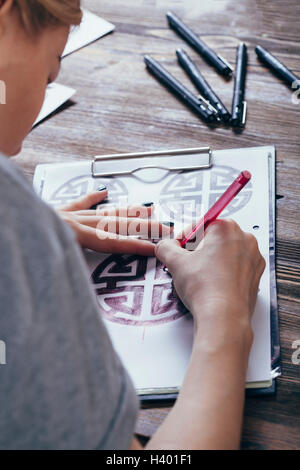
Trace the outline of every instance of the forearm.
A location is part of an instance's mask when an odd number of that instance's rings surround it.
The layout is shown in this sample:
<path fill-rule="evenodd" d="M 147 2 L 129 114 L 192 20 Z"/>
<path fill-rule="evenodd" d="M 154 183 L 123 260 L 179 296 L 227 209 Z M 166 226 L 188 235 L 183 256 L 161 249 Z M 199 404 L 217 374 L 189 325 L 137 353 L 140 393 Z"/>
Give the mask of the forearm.
<path fill-rule="evenodd" d="M 251 344 L 251 331 L 248 327 L 231 325 L 226 320 L 226 314 L 216 324 L 211 323 L 199 325 L 195 333 L 194 346 L 188 370 L 177 401 L 167 418 L 147 445 L 147 449 L 233 449 L 239 447 L 243 412 L 245 380 L 249 352 Z"/>

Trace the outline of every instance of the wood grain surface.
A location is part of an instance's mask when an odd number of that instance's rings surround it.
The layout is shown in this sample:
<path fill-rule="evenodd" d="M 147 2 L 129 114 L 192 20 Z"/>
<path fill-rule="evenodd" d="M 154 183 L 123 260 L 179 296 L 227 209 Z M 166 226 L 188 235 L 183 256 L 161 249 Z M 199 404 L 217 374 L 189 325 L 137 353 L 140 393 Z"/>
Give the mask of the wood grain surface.
<path fill-rule="evenodd" d="M 257 43 L 269 49 L 300 77 L 300 0 L 244 0 L 239 2 L 235 0 L 88 0 L 84 3 L 88 8 L 116 25 L 115 32 L 64 59 L 58 82 L 78 89 L 74 101 L 34 129 L 26 140 L 22 153 L 14 159 L 32 179 L 36 164 L 50 162 L 67 162 L 91 158 L 97 154 L 119 152 L 208 145 L 215 149 L 244 147 L 275 144 L 277 149 L 277 194 L 284 197 L 277 199 L 277 274 L 282 356 L 282 377 L 277 380 L 278 385 L 276 395 L 268 398 L 250 398 L 246 400 L 242 447 L 246 449 L 300 449 L 300 365 L 292 364 L 293 342 L 300 339 L 299 279 L 300 257 L 299 234 L 300 151 L 299 122 L 300 104 L 292 104 L 292 92 L 257 60 L 254 48 Z M 165 14 L 169 8 L 185 19 L 204 40 L 234 66 L 236 47 L 241 40 L 247 43 L 249 51 L 249 61 L 246 96 L 248 107 L 247 125 L 243 132 L 235 133 L 228 127 L 209 128 L 149 75 L 143 63 L 143 55 L 147 53 L 161 61 L 172 73 L 194 91 L 193 86 L 176 62 L 175 51 L 178 46 L 184 46 L 199 66 L 208 80 L 227 106 L 231 109 L 233 81 L 225 81 L 167 26 Z M 151 436 L 167 414 L 170 407 L 141 409 L 136 431 L 143 436 Z"/>

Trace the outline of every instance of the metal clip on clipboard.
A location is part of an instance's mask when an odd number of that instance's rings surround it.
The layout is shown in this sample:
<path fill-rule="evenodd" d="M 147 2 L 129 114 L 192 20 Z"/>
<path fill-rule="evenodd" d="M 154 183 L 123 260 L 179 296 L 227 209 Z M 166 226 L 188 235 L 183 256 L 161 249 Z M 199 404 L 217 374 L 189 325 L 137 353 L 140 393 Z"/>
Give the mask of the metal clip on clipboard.
<path fill-rule="evenodd" d="M 212 152 L 209 146 L 208 147 L 195 148 L 172 150 L 155 151 L 151 152 L 131 153 L 105 155 L 101 156 L 96 156 L 92 162 L 91 174 L 93 178 L 110 177 L 125 175 L 132 175 L 139 171 L 149 169 L 158 169 L 168 171 L 190 171 L 209 168 L 212 166 Z"/>

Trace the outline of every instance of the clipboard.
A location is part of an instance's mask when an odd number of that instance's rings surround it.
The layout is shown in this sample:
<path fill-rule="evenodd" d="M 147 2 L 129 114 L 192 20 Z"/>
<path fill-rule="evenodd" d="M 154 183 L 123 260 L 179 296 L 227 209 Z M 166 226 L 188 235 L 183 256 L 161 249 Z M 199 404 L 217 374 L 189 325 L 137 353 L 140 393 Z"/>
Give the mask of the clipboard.
<path fill-rule="evenodd" d="M 281 365 L 280 342 L 277 295 L 276 278 L 276 202 L 275 196 L 276 192 L 276 154 L 275 147 L 271 147 L 269 154 L 269 194 L 270 218 L 269 222 L 270 226 L 270 250 L 269 254 L 270 262 L 270 307 L 271 329 L 271 359 L 272 383 L 269 387 L 257 388 L 247 388 L 245 391 L 245 397 L 270 396 L 276 394 L 276 378 L 281 375 Z M 159 395 L 155 394 L 139 395 L 142 408 L 146 408 L 158 404 L 171 404 L 175 402 L 178 396 L 178 391 L 167 390 L 169 392 Z"/>
<path fill-rule="evenodd" d="M 201 147 L 197 148 L 178 149 L 148 152 L 130 153 L 116 154 L 96 156 L 92 162 L 91 167 L 91 174 L 93 178 L 112 177 L 128 175 L 132 175 L 140 171 L 152 169 L 158 169 L 168 171 L 190 171 L 210 168 L 212 165 L 212 151 L 210 147 Z"/>
<path fill-rule="evenodd" d="M 126 179 L 129 190 L 129 196 L 133 192 L 134 201 L 129 199 L 128 203 L 147 201 L 147 197 L 156 197 L 153 188 L 162 186 L 160 179 L 166 179 L 168 183 L 163 183 L 166 192 L 174 191 L 174 179 L 180 179 L 180 190 L 193 193 L 193 188 L 185 183 L 192 176 L 205 180 L 210 179 L 210 173 L 214 174 L 214 179 L 219 178 L 224 181 L 220 185 L 215 180 L 215 186 L 209 196 L 215 198 L 223 189 L 233 177 L 234 162 L 239 163 L 245 168 L 249 166 L 250 172 L 254 161 L 260 162 L 267 161 L 260 154 L 268 155 L 269 163 L 269 199 L 264 189 L 265 199 L 270 204 L 269 236 L 268 246 L 270 263 L 270 283 L 268 288 L 271 293 L 270 315 L 271 319 L 271 353 L 270 357 L 271 367 L 271 379 L 259 388 L 248 388 L 246 393 L 252 395 L 274 393 L 274 380 L 280 373 L 280 355 L 278 331 L 278 315 L 276 301 L 276 290 L 274 256 L 275 216 L 275 148 L 271 146 L 246 149 L 233 149 L 212 151 L 210 147 L 205 147 L 122 154 L 112 155 L 96 156 L 93 161 L 87 161 L 50 165 L 39 165 L 36 171 L 34 185 L 37 193 L 52 205 L 61 205 L 69 202 L 66 197 L 74 199 L 98 188 L 100 179 L 117 189 L 116 194 L 120 195 L 122 187 L 117 183 Z M 165 402 L 175 400 L 179 390 L 167 385 L 161 393 L 150 387 L 141 387 L 139 395 L 142 405 L 151 402 Z M 149 174 L 158 178 L 153 180 L 144 182 L 144 176 Z M 139 184 L 140 192 L 132 191 L 132 184 Z M 249 216 L 258 217 L 254 210 Z M 203 189 L 203 195 L 208 188 L 207 183 Z M 263 179 L 261 183 L 261 188 L 266 187 Z M 266 218 L 261 223 L 261 225 L 268 223 Z M 167 175 L 161 178 L 161 171 Z M 258 171 L 257 178 L 263 178 Z"/>

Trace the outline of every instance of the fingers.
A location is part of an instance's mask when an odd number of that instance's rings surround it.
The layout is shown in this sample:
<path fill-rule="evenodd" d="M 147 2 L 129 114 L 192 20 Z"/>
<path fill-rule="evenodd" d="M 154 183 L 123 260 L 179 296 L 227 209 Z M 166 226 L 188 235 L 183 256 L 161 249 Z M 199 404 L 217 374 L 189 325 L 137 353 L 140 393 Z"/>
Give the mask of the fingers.
<path fill-rule="evenodd" d="M 204 245 L 204 240 L 206 245 L 216 243 L 220 243 L 224 244 L 231 236 L 231 239 L 234 233 L 236 237 L 243 233 L 238 225 L 235 221 L 229 219 L 225 220 L 219 219 L 210 224 L 204 233 L 203 229 L 195 233 L 195 238 L 187 243 L 186 248 L 190 251 L 194 251 L 202 249 Z M 186 227 L 183 231 L 176 235 L 176 239 L 179 243 L 186 237 L 187 237 L 195 226 L 195 224 Z"/>
<path fill-rule="evenodd" d="M 80 229 L 77 233 L 79 243 L 86 248 L 104 253 L 114 253 L 135 254 L 145 256 L 154 256 L 155 252 L 155 245 L 150 242 L 141 240 L 136 240 L 114 234 L 115 233 L 102 232 L 92 227 L 86 226 L 80 226 Z"/>
<path fill-rule="evenodd" d="M 62 210 L 69 211 L 77 211 L 88 210 L 93 206 L 100 203 L 107 198 L 108 191 L 106 189 L 102 191 L 98 191 L 90 193 L 66 206 L 65 205 L 63 208 L 59 208 Z"/>
<path fill-rule="evenodd" d="M 238 224 L 234 221 L 230 219 L 218 219 L 211 223 L 204 232 L 203 227 L 195 233 L 195 240 L 193 239 L 190 243 L 195 242 L 195 248 L 202 239 L 209 234 L 212 236 L 216 236 L 217 238 L 222 237 L 227 234 L 231 232 L 240 230 Z M 177 240 L 181 241 L 187 237 L 191 232 L 194 228 L 202 219 L 199 219 L 199 221 L 193 224 L 186 226 L 183 231 L 177 234 L 176 237 Z"/>
<path fill-rule="evenodd" d="M 73 215 L 84 216 L 111 216 L 133 218 L 147 218 L 151 217 L 154 211 L 154 206 L 149 207 L 139 206 L 128 206 L 118 208 L 114 206 L 107 208 L 102 208 L 100 205 L 97 209 L 91 210 L 90 209 L 86 210 L 72 210 Z M 63 208 L 62 211 L 70 211 L 70 209 Z"/>
<path fill-rule="evenodd" d="M 185 239 L 191 232 L 195 226 L 197 222 L 195 224 L 191 224 L 185 227 L 184 230 L 183 230 L 177 234 L 176 235 L 176 240 L 181 241 Z"/>
<path fill-rule="evenodd" d="M 146 238 L 156 239 L 169 236 L 172 232 L 173 228 L 162 224 L 158 221 L 149 219 L 127 218 L 123 217 L 110 217 L 88 216 L 76 216 L 76 221 L 83 225 L 86 225 L 95 228 L 99 231 L 121 234 L 123 236 L 138 236 Z"/>
<path fill-rule="evenodd" d="M 218 238 L 227 236 L 235 234 L 242 233 L 242 231 L 239 226 L 234 220 L 230 219 L 217 219 L 208 226 L 205 232 L 205 236 L 214 236 Z"/>
<path fill-rule="evenodd" d="M 171 272 L 177 268 L 182 261 L 183 256 L 188 255 L 188 252 L 182 249 L 178 240 L 163 240 L 159 242 L 155 249 L 155 254 L 162 263 L 167 266 L 168 270 Z"/>
<path fill-rule="evenodd" d="M 145 218 L 151 217 L 154 210 L 153 206 L 149 207 L 141 206 L 130 206 L 126 207 L 112 207 L 106 208 L 98 207 L 97 212 L 96 210 L 96 215 L 103 216 L 110 216 L 130 218 Z"/>
<path fill-rule="evenodd" d="M 208 226 L 204 233 L 204 235 L 199 245 L 196 249 L 202 249 L 203 246 L 207 247 L 216 244 L 219 246 L 223 246 L 236 240 L 241 240 L 244 235 L 244 233 L 240 228 L 238 224 L 234 220 L 228 219 L 217 219 Z"/>
<path fill-rule="evenodd" d="M 260 252 L 257 239 L 253 234 L 244 232 L 235 221 L 226 219 L 228 220 L 218 220 L 213 223 L 207 228 L 202 246 L 207 247 L 209 245 L 217 244 L 220 246 L 225 245 L 225 250 L 229 243 L 232 248 L 234 243 L 238 243 L 241 251 L 241 262 L 247 258 L 250 262 L 249 267 L 252 269 L 258 283 L 265 269 L 266 263 Z"/>
<path fill-rule="evenodd" d="M 258 277 L 260 279 L 265 269 L 266 265 L 265 259 L 264 258 L 261 254 L 259 249 L 258 242 L 256 238 L 253 234 L 248 233 L 244 233 L 247 241 L 247 247 L 248 255 L 253 262 L 254 263 L 256 263 L 256 274 Z"/>

